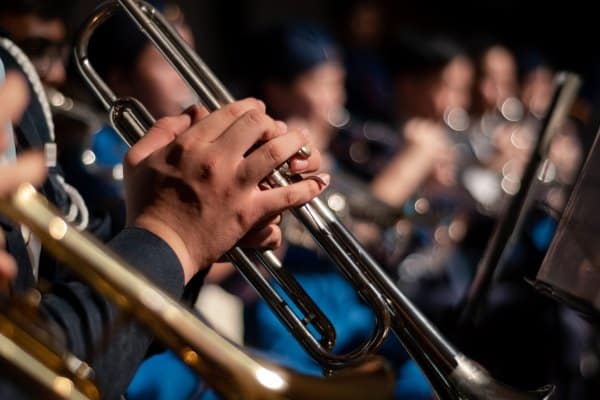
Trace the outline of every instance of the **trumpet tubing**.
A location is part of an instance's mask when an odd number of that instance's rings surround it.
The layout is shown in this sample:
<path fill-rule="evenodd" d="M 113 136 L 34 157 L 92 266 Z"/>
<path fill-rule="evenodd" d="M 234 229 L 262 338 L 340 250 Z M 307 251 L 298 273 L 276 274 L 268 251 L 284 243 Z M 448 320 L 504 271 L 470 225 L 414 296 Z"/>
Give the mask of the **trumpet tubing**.
<path fill-rule="evenodd" d="M 164 46 L 158 46 L 161 51 L 189 84 L 208 109 L 213 111 L 233 101 L 232 97 L 210 70 L 179 36 L 161 14 L 145 3 L 110 1 L 102 4 L 85 24 L 75 46 L 75 61 L 80 72 L 97 97 L 109 113 L 110 122 L 124 141 L 132 147 L 155 122 L 154 118 L 136 98 L 118 98 L 95 70 L 88 57 L 88 44 L 95 30 L 107 20 L 121 7 L 139 24 L 150 38 Z M 369 300 L 376 315 L 376 323 L 371 336 L 362 346 L 342 356 L 331 353 L 335 340 L 335 332 L 329 320 L 288 271 L 281 264 L 275 255 L 269 251 L 262 252 L 235 247 L 226 254 L 241 274 L 271 306 L 278 317 L 310 355 L 328 370 L 335 370 L 362 363 L 363 358 L 376 351 L 386 337 L 389 324 L 389 314 L 384 305 L 384 299 L 371 285 L 364 284 L 364 296 Z M 273 288 L 254 264 L 254 260 L 259 260 L 283 288 L 288 291 L 289 297 L 304 314 L 304 318 L 299 318 L 279 293 Z M 346 274 L 351 280 L 364 282 L 364 277 L 354 261 L 345 252 L 337 252 Z M 287 179 L 281 171 L 275 170 L 270 179 L 277 184 L 287 184 Z M 316 339 L 307 328 L 311 324 L 321 337 Z M 180 57 L 169 56 L 178 51 Z"/>
<path fill-rule="evenodd" d="M 287 274 L 286 270 L 272 254 L 249 254 L 236 247 L 227 254 L 240 271 L 269 303 L 276 314 L 311 355 L 327 370 L 340 369 L 357 363 L 378 348 L 390 329 L 394 332 L 423 371 L 439 397 L 446 399 L 548 399 L 554 390 L 551 386 L 532 392 L 522 392 L 497 382 L 480 366 L 457 351 L 400 291 L 392 281 L 319 197 L 310 202 L 292 211 L 320 245 L 338 265 L 342 272 L 373 310 L 377 318 L 372 335 L 363 346 L 345 355 L 335 355 L 330 352 L 335 334 L 326 331 L 321 341 L 313 336 L 306 327 L 321 312 L 309 313 L 303 321 L 299 319 L 268 284 L 252 261 L 258 257 L 270 271 L 276 271 L 274 278 L 279 281 L 281 274 Z M 87 47 L 93 32 L 119 8 L 123 8 L 140 29 L 144 32 L 196 93 L 206 107 L 212 111 L 232 102 L 233 98 L 225 87 L 156 10 L 145 2 L 136 0 L 117 0 L 104 3 L 88 21 L 81 32 L 75 48 L 75 59 L 84 78 L 109 112 L 114 126 L 128 144 L 133 145 L 155 121 L 138 101 L 130 98 L 119 99 L 95 71 L 88 58 Z M 272 186 L 284 186 L 303 178 L 296 175 L 288 175 L 283 168 L 273 171 L 267 182 Z M 315 325 L 319 331 L 329 330 L 329 323 L 326 319 Z M 288 295 L 293 299 L 297 293 L 293 291 Z M 313 302 L 301 296 L 312 307 Z"/>

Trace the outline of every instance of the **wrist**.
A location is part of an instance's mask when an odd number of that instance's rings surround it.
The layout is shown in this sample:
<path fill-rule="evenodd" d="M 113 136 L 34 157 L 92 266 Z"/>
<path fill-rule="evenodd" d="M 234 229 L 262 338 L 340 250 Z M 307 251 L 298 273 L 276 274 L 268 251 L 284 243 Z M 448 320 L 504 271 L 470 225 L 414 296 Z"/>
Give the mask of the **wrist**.
<path fill-rule="evenodd" d="M 142 214 L 133 221 L 132 226 L 144 229 L 152 233 L 162 239 L 173 251 L 177 257 L 183 269 L 185 284 L 198 272 L 198 263 L 196 263 L 188 249 L 186 244 L 182 237 L 173 229 L 169 225 L 154 217 Z"/>

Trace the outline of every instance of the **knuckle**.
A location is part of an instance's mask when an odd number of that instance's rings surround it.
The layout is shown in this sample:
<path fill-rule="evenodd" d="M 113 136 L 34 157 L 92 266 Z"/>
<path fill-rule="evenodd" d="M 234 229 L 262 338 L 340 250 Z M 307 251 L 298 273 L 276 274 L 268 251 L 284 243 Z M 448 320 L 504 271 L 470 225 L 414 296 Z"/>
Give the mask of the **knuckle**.
<path fill-rule="evenodd" d="M 254 97 L 251 97 L 246 100 L 252 105 L 252 107 L 262 111 L 263 113 L 266 109 L 266 107 L 264 102 Z"/>
<path fill-rule="evenodd" d="M 258 110 L 254 109 L 252 109 L 245 114 L 245 122 L 249 125 L 261 126 L 262 125 L 266 123 L 267 119 L 266 115 L 262 112 Z"/>
<path fill-rule="evenodd" d="M 198 172 L 197 172 L 199 179 L 204 180 L 209 180 L 214 176 L 218 169 L 218 157 L 213 157 L 207 156 L 199 163 L 197 168 Z"/>
<path fill-rule="evenodd" d="M 153 127 L 165 130 L 170 130 L 171 126 L 172 127 L 176 120 L 176 118 L 172 116 L 169 116 L 158 119 Z"/>
<path fill-rule="evenodd" d="M 250 171 L 246 168 L 241 167 L 236 170 L 235 181 L 239 186 L 243 186 L 247 183 L 251 181 L 251 178 Z"/>
<path fill-rule="evenodd" d="M 273 142 L 269 142 L 263 146 L 265 146 L 265 154 L 269 161 L 275 163 L 273 164 L 278 165 L 285 161 L 282 149 Z"/>
<path fill-rule="evenodd" d="M 239 102 L 234 102 L 224 107 L 224 111 L 228 113 L 231 117 L 236 118 L 240 117 L 244 113 L 244 109 L 243 105 Z"/>
<path fill-rule="evenodd" d="M 285 196 L 285 204 L 289 206 L 297 204 L 300 201 L 301 197 L 299 192 L 292 187 L 290 187 L 290 190 L 286 191 Z"/>

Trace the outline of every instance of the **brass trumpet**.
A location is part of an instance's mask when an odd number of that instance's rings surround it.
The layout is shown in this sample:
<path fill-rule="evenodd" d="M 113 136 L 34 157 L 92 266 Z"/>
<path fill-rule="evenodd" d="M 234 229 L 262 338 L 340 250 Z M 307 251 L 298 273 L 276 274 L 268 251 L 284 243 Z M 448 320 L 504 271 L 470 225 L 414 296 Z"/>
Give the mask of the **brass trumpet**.
<path fill-rule="evenodd" d="M 292 211 L 339 267 L 361 296 L 372 308 L 376 316 L 376 322 L 372 337 L 360 348 L 343 356 L 330 353 L 335 335 L 328 321 L 320 311 L 313 310 L 314 303 L 308 299 L 296 283 L 288 284 L 293 279 L 272 253 L 247 253 L 236 247 L 228 253 L 229 258 L 271 306 L 276 314 L 311 355 L 327 370 L 340 369 L 354 364 L 379 347 L 390 328 L 395 333 L 423 371 L 439 397 L 445 399 L 548 399 L 554 391 L 553 385 L 531 392 L 521 392 L 496 381 L 480 366 L 453 348 L 404 295 L 394 283 L 322 201 L 318 198 Z M 209 110 L 215 110 L 233 101 L 233 97 L 204 63 L 179 36 L 160 13 L 142 0 L 113 0 L 100 5 L 93 16 L 86 22 L 75 45 L 75 60 L 82 75 L 108 111 L 113 126 L 129 145 L 133 145 L 153 125 L 154 119 L 139 101 L 132 98 L 118 98 L 96 72 L 88 57 L 88 43 L 95 30 L 121 7 L 157 47 L 194 91 Z M 299 308 L 307 312 L 302 320 L 298 318 L 264 278 L 254 264 L 253 259 L 258 259 L 278 282 L 293 289 L 289 296 L 311 309 Z M 284 167 L 274 171 L 267 180 L 271 186 L 284 186 L 302 177 L 288 175 Z M 307 328 L 307 324 L 312 324 L 323 337 L 316 339 Z"/>
<path fill-rule="evenodd" d="M 380 359 L 372 358 L 366 361 L 357 369 L 326 378 L 301 375 L 251 356 L 217 334 L 191 312 L 151 282 L 88 234 L 70 226 L 30 184 L 24 184 L 9 198 L 0 200 L 0 211 L 14 220 L 26 225 L 40 238 L 47 249 L 73 269 L 82 279 L 101 294 L 112 300 L 117 306 L 146 327 L 205 380 L 224 399 L 312 399 L 324 396 L 331 399 L 382 399 L 391 398 L 393 383 L 391 372 Z M 45 368 L 35 358 L 46 359 L 37 353 L 25 359 L 36 373 L 36 379 L 43 383 L 60 371 L 59 364 L 51 364 Z M 72 382 L 54 378 L 55 382 L 74 390 Z M 87 399 L 87 396 L 57 397 L 63 399 Z M 0 347 L 0 357 L 10 349 Z M 89 399 L 99 398 L 97 390 Z M 0 343 L 4 343 L 4 335 L 0 335 Z M 0 329 L 3 321 L 0 313 Z"/>

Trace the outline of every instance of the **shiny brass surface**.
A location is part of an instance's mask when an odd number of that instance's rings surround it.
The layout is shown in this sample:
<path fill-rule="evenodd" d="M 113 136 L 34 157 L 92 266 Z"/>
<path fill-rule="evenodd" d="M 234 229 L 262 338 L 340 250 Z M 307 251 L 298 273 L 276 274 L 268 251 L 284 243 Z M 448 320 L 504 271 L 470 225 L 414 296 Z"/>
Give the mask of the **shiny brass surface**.
<path fill-rule="evenodd" d="M 0 361 L 4 364 L 10 366 L 11 371 L 5 370 L 4 377 L 16 378 L 27 385 L 26 389 L 31 392 L 44 394 L 44 398 L 66 400 L 95 400 L 100 399 L 100 393 L 90 376 L 92 371 L 86 364 L 75 357 L 56 341 L 47 324 L 38 317 L 36 308 L 17 298 L 0 300 Z"/>
<path fill-rule="evenodd" d="M 149 329 L 185 363 L 205 379 L 208 384 L 225 399 L 313 399 L 325 396 L 331 399 L 382 399 L 391 398 L 393 380 L 390 371 L 381 359 L 366 359 L 359 367 L 325 378 L 302 375 L 251 356 L 213 331 L 190 311 L 147 279 L 87 233 L 79 231 L 67 223 L 31 185 L 23 184 L 10 198 L 0 200 L 0 211 L 12 219 L 28 226 L 42 241 L 45 247 L 68 266 L 93 288 L 110 299 L 121 309 Z M 36 364 L 33 369 L 40 370 Z"/>

